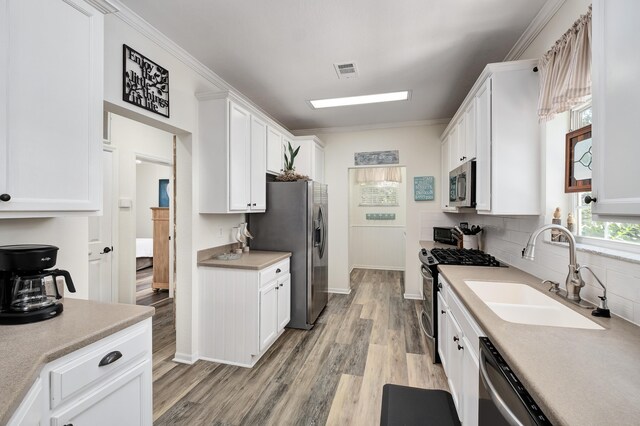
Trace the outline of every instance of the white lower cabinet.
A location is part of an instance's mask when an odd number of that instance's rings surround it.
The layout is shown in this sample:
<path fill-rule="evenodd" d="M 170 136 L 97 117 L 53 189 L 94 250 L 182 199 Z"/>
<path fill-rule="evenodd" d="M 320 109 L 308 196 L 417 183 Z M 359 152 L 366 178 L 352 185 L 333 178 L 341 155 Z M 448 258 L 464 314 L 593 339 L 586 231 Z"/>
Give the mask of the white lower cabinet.
<path fill-rule="evenodd" d="M 37 380 L 7 425 L 47 425 L 55 426 L 72 425 L 78 426 L 89 425 L 93 426 L 122 425 L 151 425 L 153 421 L 152 404 L 152 354 L 151 319 L 149 318 L 90 345 L 62 357 L 45 365 Z"/>
<path fill-rule="evenodd" d="M 438 311 L 439 315 L 438 338 L 438 349 L 442 364 L 448 379 L 450 390 L 460 419 L 463 424 L 474 426 L 478 425 L 479 359 L 479 337 L 484 334 L 445 280 L 439 277 L 442 288 L 438 293 Z"/>
<path fill-rule="evenodd" d="M 283 332 L 290 319 L 291 290 L 289 268 L 289 258 L 261 270 L 238 269 L 203 266 L 199 267 L 200 285 L 200 315 L 199 358 L 216 362 L 247 367 L 252 367 Z"/>

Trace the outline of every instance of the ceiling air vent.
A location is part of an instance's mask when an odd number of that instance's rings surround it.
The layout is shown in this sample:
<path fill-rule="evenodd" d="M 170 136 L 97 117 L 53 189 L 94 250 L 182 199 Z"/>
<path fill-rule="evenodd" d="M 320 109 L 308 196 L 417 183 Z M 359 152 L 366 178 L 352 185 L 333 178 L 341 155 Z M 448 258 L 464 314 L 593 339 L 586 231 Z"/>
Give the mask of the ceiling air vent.
<path fill-rule="evenodd" d="M 334 64 L 335 69 L 339 79 L 352 78 L 357 78 L 358 74 L 355 62 L 350 62 L 347 63 Z"/>

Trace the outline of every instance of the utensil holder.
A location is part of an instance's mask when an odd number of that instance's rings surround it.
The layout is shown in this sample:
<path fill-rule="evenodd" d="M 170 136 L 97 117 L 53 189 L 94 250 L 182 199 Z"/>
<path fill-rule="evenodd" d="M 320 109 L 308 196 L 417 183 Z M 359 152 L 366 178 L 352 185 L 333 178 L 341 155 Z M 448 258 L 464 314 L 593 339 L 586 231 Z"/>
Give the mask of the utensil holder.
<path fill-rule="evenodd" d="M 463 248 L 468 249 L 478 249 L 479 247 L 478 239 L 478 235 L 476 234 L 474 235 L 463 235 Z"/>

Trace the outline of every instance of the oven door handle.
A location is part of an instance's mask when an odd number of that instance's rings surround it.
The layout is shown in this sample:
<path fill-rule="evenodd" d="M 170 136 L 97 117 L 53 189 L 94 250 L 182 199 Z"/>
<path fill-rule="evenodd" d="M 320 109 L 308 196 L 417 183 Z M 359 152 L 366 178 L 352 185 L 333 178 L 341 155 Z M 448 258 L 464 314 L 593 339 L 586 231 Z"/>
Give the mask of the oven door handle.
<path fill-rule="evenodd" d="M 514 426 L 524 426 L 516 416 L 509 408 L 499 394 L 489 377 L 485 365 L 487 361 L 486 355 L 483 351 L 481 354 L 480 367 L 480 376 L 491 399 L 500 413 L 501 413 L 509 425 Z"/>
<path fill-rule="evenodd" d="M 419 321 L 420 327 L 425 334 L 425 335 L 431 339 L 435 339 L 435 336 L 432 335 L 428 333 L 424 327 L 423 322 L 422 320 Z M 423 310 L 422 309 L 421 314 L 428 317 L 425 311 Z"/>
<path fill-rule="evenodd" d="M 430 272 L 423 266 L 421 266 L 421 274 L 424 279 L 433 281 L 433 277 L 432 277 Z M 425 272 L 429 275 L 427 276 L 426 274 L 425 276 Z"/>

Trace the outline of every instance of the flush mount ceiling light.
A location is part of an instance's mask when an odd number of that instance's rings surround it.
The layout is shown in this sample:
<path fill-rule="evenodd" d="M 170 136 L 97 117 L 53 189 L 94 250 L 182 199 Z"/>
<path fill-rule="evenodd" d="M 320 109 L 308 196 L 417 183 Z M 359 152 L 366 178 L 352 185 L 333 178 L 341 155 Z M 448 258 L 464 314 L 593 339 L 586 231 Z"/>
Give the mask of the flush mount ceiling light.
<path fill-rule="evenodd" d="M 367 95 L 357 96 L 337 98 L 317 100 L 312 100 L 308 101 L 312 108 L 315 109 L 344 106 L 358 105 L 376 103 L 396 101 L 404 101 L 410 99 L 410 91 L 398 91 L 400 92 L 395 92 Z"/>

